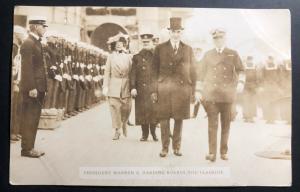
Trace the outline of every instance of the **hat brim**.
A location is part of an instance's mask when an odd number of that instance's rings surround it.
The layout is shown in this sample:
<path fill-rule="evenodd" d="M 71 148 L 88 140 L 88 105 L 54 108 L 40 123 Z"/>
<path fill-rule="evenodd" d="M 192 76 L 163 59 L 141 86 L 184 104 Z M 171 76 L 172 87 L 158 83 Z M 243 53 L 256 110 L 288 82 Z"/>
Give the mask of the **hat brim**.
<path fill-rule="evenodd" d="M 184 30 L 184 28 L 183 27 L 176 29 L 168 27 L 167 29 L 170 30 Z"/>

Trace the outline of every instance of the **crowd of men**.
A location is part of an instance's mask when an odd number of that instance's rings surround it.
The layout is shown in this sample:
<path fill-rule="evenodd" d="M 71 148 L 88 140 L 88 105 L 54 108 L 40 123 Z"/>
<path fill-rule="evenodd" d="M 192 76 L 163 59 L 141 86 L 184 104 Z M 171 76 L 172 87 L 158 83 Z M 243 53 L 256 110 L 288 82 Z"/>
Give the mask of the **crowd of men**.
<path fill-rule="evenodd" d="M 190 118 L 190 104 L 194 104 L 194 118 L 202 105 L 208 117 L 209 152 L 205 159 L 212 161 L 216 160 L 218 122 L 220 116 L 222 129 L 220 147 L 221 159 L 228 160 L 227 155 L 230 123 L 236 116 L 236 105 L 242 105 L 244 122 L 251 123 L 255 122 L 258 107 L 262 107 L 263 117 L 267 123 L 273 123 L 277 120 L 284 120 L 291 123 L 291 63 L 289 59 L 278 64 L 271 55 L 261 64 L 256 63 L 251 55 L 242 61 L 237 51 L 230 49 L 226 47 L 226 30 L 216 28 L 211 34 L 215 47 L 204 54 L 201 58 L 197 57 L 199 47 L 193 48 L 180 40 L 183 29 L 181 25 L 181 18 L 170 18 L 170 40 L 157 45 L 157 40 L 149 33 L 141 34 L 142 50 L 132 57 L 126 50 L 128 46 L 126 39 L 121 37 L 116 38 L 109 45 L 114 49 L 110 55 L 96 47 L 67 39 L 55 33 L 45 33 L 46 21 L 41 19 L 33 19 L 29 21 L 30 30 L 27 38 L 23 43 L 22 38 L 18 36 L 19 28 L 14 29 L 12 97 L 12 120 L 11 140 L 16 141 L 22 136 L 22 156 L 33 157 L 40 157 L 45 153 L 34 150 L 34 144 L 37 128 L 41 114 L 41 109 L 63 109 L 63 118 L 69 118 L 89 108 L 94 104 L 99 102 L 101 93 L 108 97 L 115 134 L 113 140 L 119 140 L 121 127 L 125 136 L 127 135 L 126 126 L 131 108 L 131 98 L 136 99 L 136 123 L 142 127 L 142 136 L 141 141 L 147 141 L 150 130 L 154 141 L 158 141 L 155 132 L 155 128 L 160 123 L 162 148 L 160 157 L 167 157 L 171 138 L 173 151 L 176 156 L 183 156 L 180 150 L 183 120 Z M 126 119 L 121 116 L 123 103 L 128 103 Z M 174 119 L 174 130 L 170 131 L 170 119 Z M 40 41 L 43 35 L 47 40 L 45 44 Z M 104 66 L 111 71 L 105 73 Z"/>

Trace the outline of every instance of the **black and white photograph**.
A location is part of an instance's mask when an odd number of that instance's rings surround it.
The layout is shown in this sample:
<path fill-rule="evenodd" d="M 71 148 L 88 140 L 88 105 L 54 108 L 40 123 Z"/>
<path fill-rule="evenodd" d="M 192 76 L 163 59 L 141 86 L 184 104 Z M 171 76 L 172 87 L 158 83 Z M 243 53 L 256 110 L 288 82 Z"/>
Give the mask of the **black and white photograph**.
<path fill-rule="evenodd" d="M 11 185 L 118 186 L 276 186 L 292 186 L 292 154 L 291 150 L 292 126 L 292 76 L 291 41 L 291 12 L 287 9 L 246 9 L 183 7 L 72 6 L 31 6 L 19 5 L 14 7 L 13 24 L 13 40 L 11 55 L 10 150 L 9 169 L 9 180 Z"/>

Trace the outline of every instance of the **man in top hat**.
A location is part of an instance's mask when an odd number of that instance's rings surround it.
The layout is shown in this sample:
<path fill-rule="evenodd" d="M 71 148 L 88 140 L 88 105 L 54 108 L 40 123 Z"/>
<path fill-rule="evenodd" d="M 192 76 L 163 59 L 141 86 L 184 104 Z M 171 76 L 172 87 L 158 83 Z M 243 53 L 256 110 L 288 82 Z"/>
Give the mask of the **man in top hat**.
<path fill-rule="evenodd" d="M 135 99 L 135 113 L 136 125 L 141 125 L 142 129 L 142 137 L 139 141 L 147 141 L 149 133 L 149 128 L 154 141 L 158 141 L 155 131 L 156 127 L 156 123 L 157 123 L 155 118 L 153 104 L 151 100 L 151 89 L 150 91 L 151 86 L 150 82 L 151 82 L 152 71 L 153 49 L 153 44 L 152 40 L 153 36 L 152 34 L 141 34 L 140 36 L 143 48 L 139 53 L 133 56 L 132 63 L 131 75 L 130 76 L 131 94 Z"/>
<path fill-rule="evenodd" d="M 160 44 L 155 48 L 153 62 L 153 69 L 152 100 L 157 104 L 157 110 L 156 114 L 161 126 L 161 132 L 162 150 L 159 157 L 166 157 L 168 153 L 170 140 L 170 135 L 172 135 L 172 144 L 174 155 L 179 156 L 183 156 L 180 150 L 181 146 L 181 142 L 183 119 L 187 119 L 190 118 L 190 105 L 191 99 L 194 95 L 196 72 L 194 64 L 194 56 L 192 48 L 188 45 L 182 42 L 181 39 L 183 28 L 181 25 L 181 18 L 175 17 L 170 18 L 170 24 L 169 31 L 170 39 L 166 42 Z M 172 117 L 175 121 L 173 134 L 170 134 L 170 120 Z"/>
<path fill-rule="evenodd" d="M 24 42 L 21 47 L 22 64 L 21 71 L 21 89 L 23 100 L 22 111 L 22 138 L 21 149 L 22 147 L 21 155 L 28 157 L 37 158 L 45 154 L 44 152 L 40 152 L 34 149 L 35 140 L 42 107 L 43 106 L 45 94 L 47 90 L 47 80 L 46 67 L 43 61 L 43 55 L 42 48 L 41 39 L 45 32 L 47 27 L 45 19 L 39 18 L 33 18 L 29 20 L 29 28 L 30 32 L 28 38 Z"/>
<path fill-rule="evenodd" d="M 221 117 L 221 147 L 220 151 L 221 155 L 221 159 L 226 160 L 228 159 L 227 153 L 228 149 L 228 142 L 231 119 L 231 115 L 232 105 L 235 100 L 236 94 L 238 92 L 242 92 L 245 81 L 244 68 L 238 53 L 234 50 L 227 48 L 225 44 L 226 40 L 225 36 L 226 32 L 222 29 L 214 29 L 211 33 L 215 47 L 205 53 L 202 62 L 200 76 L 199 87 L 197 84 L 197 89 L 196 100 L 202 100 L 205 106 L 208 117 L 208 127 L 209 153 L 205 158 L 213 162 L 216 160 L 217 146 L 217 134 L 219 114 Z"/>

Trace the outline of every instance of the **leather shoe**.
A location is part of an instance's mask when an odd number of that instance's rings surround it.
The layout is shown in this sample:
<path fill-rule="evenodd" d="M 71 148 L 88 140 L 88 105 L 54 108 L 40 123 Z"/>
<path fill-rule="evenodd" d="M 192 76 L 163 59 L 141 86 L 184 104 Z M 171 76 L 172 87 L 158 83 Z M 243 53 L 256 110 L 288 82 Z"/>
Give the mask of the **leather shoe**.
<path fill-rule="evenodd" d="M 182 156 L 182 153 L 178 150 L 174 150 L 174 155 L 178 156 Z"/>
<path fill-rule="evenodd" d="M 168 152 L 164 150 L 162 150 L 159 155 L 161 156 L 159 157 L 163 157 L 162 158 L 167 156 Z"/>
<path fill-rule="evenodd" d="M 21 156 L 33 158 L 38 158 L 44 155 L 45 153 L 44 152 L 40 152 L 32 149 L 33 150 L 27 151 L 23 151 L 21 152 Z"/>
<path fill-rule="evenodd" d="M 143 142 L 147 141 L 147 138 L 143 137 L 139 140 Z"/>
<path fill-rule="evenodd" d="M 130 126 L 134 126 L 134 124 L 133 124 L 129 121 L 127 121 L 127 125 Z"/>
<path fill-rule="evenodd" d="M 221 159 L 224 160 L 228 160 L 228 155 L 226 154 L 221 154 Z"/>
<path fill-rule="evenodd" d="M 155 135 L 151 136 L 153 137 L 153 140 L 157 142 L 158 140 L 157 136 Z"/>
<path fill-rule="evenodd" d="M 211 162 L 215 162 L 216 158 L 216 155 L 214 154 L 208 154 L 210 155 L 206 155 L 206 160 L 210 160 Z"/>

